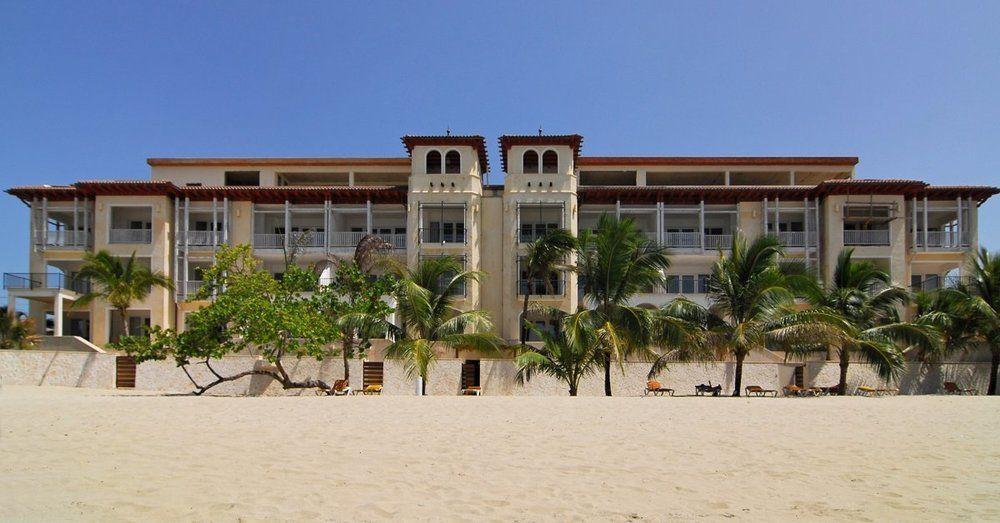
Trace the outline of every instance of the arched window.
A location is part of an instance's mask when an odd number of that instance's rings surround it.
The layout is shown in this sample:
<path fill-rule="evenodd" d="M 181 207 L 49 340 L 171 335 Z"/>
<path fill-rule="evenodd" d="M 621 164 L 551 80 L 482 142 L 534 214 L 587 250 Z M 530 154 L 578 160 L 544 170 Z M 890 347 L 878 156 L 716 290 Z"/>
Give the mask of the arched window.
<path fill-rule="evenodd" d="M 461 171 L 461 160 L 460 153 L 454 150 L 446 152 L 445 159 L 445 174 L 459 174 Z"/>
<path fill-rule="evenodd" d="M 551 174 L 557 173 L 558 167 L 558 154 L 553 150 L 546 150 L 542 157 L 542 173 Z"/>
<path fill-rule="evenodd" d="M 436 151 L 431 151 L 427 153 L 426 160 L 426 174 L 441 174 L 442 160 L 440 152 Z"/>
<path fill-rule="evenodd" d="M 537 152 L 530 150 L 523 153 L 523 172 L 530 174 L 538 173 L 539 162 L 539 158 Z"/>

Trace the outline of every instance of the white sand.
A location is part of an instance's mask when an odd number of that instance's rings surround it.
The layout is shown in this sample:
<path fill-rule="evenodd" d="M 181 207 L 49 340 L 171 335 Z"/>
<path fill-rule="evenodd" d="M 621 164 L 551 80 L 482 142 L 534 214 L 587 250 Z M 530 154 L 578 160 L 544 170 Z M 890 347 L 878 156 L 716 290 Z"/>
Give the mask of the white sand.
<path fill-rule="evenodd" d="M 178 519 L 216 520 L 311 519 L 364 521 L 386 519 L 541 520 L 711 519 L 902 520 L 1000 520 L 1000 399 L 979 397 L 820 398 L 816 399 L 480 397 L 268 397 L 264 398 L 170 397 L 104 391 L 6 386 L 0 394 L 0 520 L 159 520 Z"/>

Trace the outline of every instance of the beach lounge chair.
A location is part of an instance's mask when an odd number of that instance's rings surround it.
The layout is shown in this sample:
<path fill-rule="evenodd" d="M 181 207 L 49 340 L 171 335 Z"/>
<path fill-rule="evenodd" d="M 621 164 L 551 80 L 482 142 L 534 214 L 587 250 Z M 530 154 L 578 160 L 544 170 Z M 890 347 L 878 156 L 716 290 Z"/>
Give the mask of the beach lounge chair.
<path fill-rule="evenodd" d="M 348 380 L 336 380 L 333 385 L 332 389 L 333 395 L 338 396 L 347 395 L 351 394 L 352 390 L 348 384 Z"/>
<path fill-rule="evenodd" d="M 704 384 L 700 384 L 695 386 L 696 390 L 696 395 L 702 396 L 706 394 L 710 394 L 713 396 L 719 396 L 722 391 L 722 385 L 717 385 L 713 386 L 709 380 L 708 385 Z"/>
<path fill-rule="evenodd" d="M 858 386 L 856 390 L 856 395 L 867 396 L 877 396 L 881 393 L 879 389 L 865 386 Z"/>
<path fill-rule="evenodd" d="M 769 393 L 772 397 L 776 397 L 778 391 L 770 389 L 765 389 L 759 386 L 754 385 L 750 385 L 745 387 L 745 389 L 747 396 L 766 397 Z"/>
<path fill-rule="evenodd" d="M 481 396 L 482 394 L 482 390 L 480 386 L 471 386 L 466 388 L 462 389 L 462 395 Z"/>
<path fill-rule="evenodd" d="M 899 388 L 878 388 L 877 390 L 880 396 L 881 395 L 895 396 L 899 394 Z"/>
<path fill-rule="evenodd" d="M 807 391 L 804 389 L 795 385 L 787 385 L 782 388 L 783 396 L 793 396 L 802 397 L 807 395 Z"/>
<path fill-rule="evenodd" d="M 974 395 L 977 391 L 974 389 L 965 389 L 961 388 L 954 382 L 944 382 L 944 389 L 945 393 L 951 395 L 955 394 L 962 395 Z"/>
<path fill-rule="evenodd" d="M 651 393 L 656 396 L 660 396 L 666 394 L 673 396 L 675 391 L 672 389 L 663 387 L 659 381 L 655 380 L 648 380 L 646 386 L 645 390 L 644 395 L 648 395 Z"/>
<path fill-rule="evenodd" d="M 365 395 L 380 395 L 382 391 L 383 386 L 380 384 L 370 384 L 363 389 L 362 392 Z"/>

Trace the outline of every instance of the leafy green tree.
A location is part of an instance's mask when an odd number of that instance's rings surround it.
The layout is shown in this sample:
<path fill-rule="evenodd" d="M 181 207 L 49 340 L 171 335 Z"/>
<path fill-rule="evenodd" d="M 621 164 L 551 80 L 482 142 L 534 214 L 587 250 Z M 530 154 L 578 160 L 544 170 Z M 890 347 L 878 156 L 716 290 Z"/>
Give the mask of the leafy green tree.
<path fill-rule="evenodd" d="M 0 307 L 0 349 L 28 349 L 35 345 L 40 338 L 35 333 L 35 326 L 33 320 L 13 311 L 8 311 L 8 307 Z"/>
<path fill-rule="evenodd" d="M 967 287 L 960 288 L 943 288 L 928 292 L 919 292 L 913 297 L 916 308 L 914 322 L 935 327 L 941 335 L 941 341 L 937 351 L 922 349 L 919 354 L 920 360 L 926 362 L 938 362 L 948 355 L 969 351 L 978 347 L 980 342 L 978 327 L 983 319 L 976 308 L 971 297 L 967 292 Z"/>
<path fill-rule="evenodd" d="M 284 367 L 284 359 L 310 357 L 322 360 L 335 354 L 331 344 L 337 337 L 327 317 L 304 292 L 315 287 L 315 275 L 304 269 L 290 267 L 282 281 L 276 280 L 254 257 L 248 244 L 230 247 L 222 246 L 216 255 L 216 261 L 204 274 L 205 285 L 198 291 L 197 299 L 213 298 L 202 308 L 187 315 L 184 332 L 155 327 L 150 330 L 149 336 L 127 336 L 114 345 L 140 361 L 173 358 L 195 386 L 195 394 L 200 394 L 220 384 L 254 375 L 270 376 L 285 389 L 302 388 L 315 388 L 331 393 L 331 386 L 320 379 L 294 380 Z M 237 353 L 258 354 L 270 364 L 227 375 L 222 374 L 213 366 L 213 361 Z M 203 365 L 212 377 L 206 382 L 198 381 L 190 371 L 191 365 Z"/>
<path fill-rule="evenodd" d="M 567 268 L 567 259 L 576 247 L 576 240 L 571 233 L 562 229 L 551 229 L 527 245 L 525 254 L 521 261 L 521 268 L 528 283 L 525 287 L 521 317 L 520 342 L 523 347 L 526 343 L 527 329 L 530 325 L 528 319 L 529 301 L 533 287 L 532 283 L 536 281 L 544 281 L 550 293 L 554 291 L 549 276 L 553 273 Z"/>
<path fill-rule="evenodd" d="M 779 342 L 789 343 L 790 352 L 799 354 L 819 350 L 826 351 L 828 346 L 836 350 L 840 368 L 838 391 L 841 395 L 847 395 L 847 377 L 852 355 L 873 366 L 881 377 L 888 379 L 896 377 L 906 365 L 901 343 L 931 351 L 939 351 L 940 333 L 932 324 L 925 322 L 905 322 L 900 319 L 900 310 L 909 300 L 909 293 L 905 288 L 893 285 L 889 274 L 869 261 L 857 262 L 852 259 L 853 249 L 847 248 L 840 252 L 833 277 L 829 284 L 805 287 L 803 291 L 807 300 L 813 307 L 808 310 L 790 315 L 785 320 L 786 327 L 775 334 Z"/>
<path fill-rule="evenodd" d="M 343 360 L 344 380 L 350 380 L 350 370 L 349 361 L 357 355 L 364 358 L 372 338 L 383 337 L 387 334 L 383 321 L 394 309 L 381 298 L 392 293 L 396 283 L 394 278 L 388 275 L 376 276 L 364 272 L 356 261 L 339 261 L 332 281 L 327 285 L 321 285 L 313 299 L 317 307 L 326 314 L 340 343 L 340 350 Z"/>
<path fill-rule="evenodd" d="M 116 311 L 122 324 L 122 330 L 118 337 L 120 339 L 129 335 L 128 315 L 127 311 L 134 302 L 143 300 L 149 295 L 153 287 L 160 287 L 169 290 L 173 290 L 173 282 L 161 272 L 152 270 L 136 262 L 135 252 L 124 261 L 104 250 L 94 253 L 84 253 L 84 263 L 77 276 L 91 282 L 91 290 L 75 301 L 72 307 L 83 307 L 98 299 L 105 301 Z"/>
<path fill-rule="evenodd" d="M 415 268 L 395 267 L 399 281 L 396 287 L 397 315 L 401 323 L 400 328 L 387 323 L 382 325 L 390 334 L 392 342 L 386 349 L 386 358 L 403 361 L 408 377 L 418 376 L 422 379 L 424 395 L 430 369 L 437 358 L 439 349 L 458 351 L 464 349 L 476 350 L 486 354 L 497 354 L 504 345 L 503 340 L 491 332 L 493 325 L 487 313 L 482 310 L 461 311 L 456 306 L 456 301 L 468 283 L 479 280 L 482 274 L 476 271 L 466 271 L 458 260 L 451 256 L 421 260 Z"/>
<path fill-rule="evenodd" d="M 580 380 L 594 373 L 601 364 L 600 354 L 592 349 L 593 344 L 597 341 L 587 322 L 581 320 L 585 312 L 579 312 L 572 315 L 564 315 L 558 322 L 558 327 L 553 334 L 537 329 L 534 325 L 528 326 L 543 340 L 540 347 L 522 345 L 522 350 L 514 359 L 518 368 L 517 379 L 522 384 L 528 381 L 536 374 L 545 374 L 566 382 L 570 396 L 577 396 Z"/>
<path fill-rule="evenodd" d="M 604 214 L 600 219 L 596 233 L 584 230 L 578 237 L 576 269 L 581 280 L 581 306 L 587 311 L 579 316 L 579 321 L 594 332 L 593 349 L 598 351 L 603 366 L 605 395 L 612 396 L 611 377 L 612 361 L 622 366 L 628 357 L 634 355 L 651 358 L 655 357 L 650 348 L 655 337 L 653 312 L 647 309 L 630 305 L 629 300 L 638 293 L 664 284 L 664 272 L 671 266 L 665 250 L 642 234 L 631 219 L 619 220 Z"/>

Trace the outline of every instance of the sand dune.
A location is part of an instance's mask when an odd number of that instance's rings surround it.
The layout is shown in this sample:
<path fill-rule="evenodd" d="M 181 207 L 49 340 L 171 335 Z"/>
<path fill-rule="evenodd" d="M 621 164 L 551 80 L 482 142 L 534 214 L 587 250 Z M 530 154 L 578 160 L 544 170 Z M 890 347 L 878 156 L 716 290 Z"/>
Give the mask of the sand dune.
<path fill-rule="evenodd" d="M 597 520 L 741 519 L 884 520 L 1000 519 L 1000 403 L 994 398 L 937 397 L 776 399 L 689 398 L 438 397 L 211 397 L 161 396 L 111 391 L 7 386 L 0 393 L 0 520 L 265 520 L 345 520 L 422 519 L 522 521 L 582 519 Z"/>

